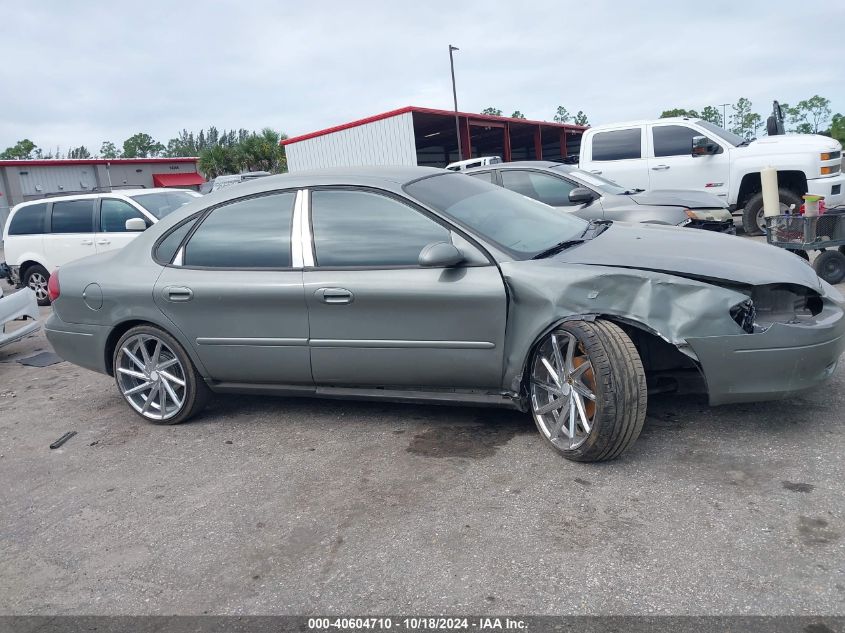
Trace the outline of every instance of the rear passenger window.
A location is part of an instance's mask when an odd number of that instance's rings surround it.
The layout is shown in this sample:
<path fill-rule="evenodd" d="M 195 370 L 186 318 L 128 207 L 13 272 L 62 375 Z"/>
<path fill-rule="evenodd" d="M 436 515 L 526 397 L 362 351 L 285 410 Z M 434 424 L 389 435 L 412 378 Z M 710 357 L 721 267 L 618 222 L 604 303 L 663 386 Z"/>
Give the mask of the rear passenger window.
<path fill-rule="evenodd" d="M 160 242 L 155 254 L 155 258 L 162 263 L 171 263 L 182 241 L 191 229 L 199 216 L 196 216 L 179 226 L 169 234 Z"/>
<path fill-rule="evenodd" d="M 40 234 L 44 232 L 47 203 L 41 203 L 22 207 L 16 212 L 9 226 L 9 235 L 19 235 Z"/>
<path fill-rule="evenodd" d="M 596 133 L 592 140 L 592 159 L 598 161 L 607 161 L 629 159 L 638 159 L 642 157 L 641 150 L 641 128 L 618 130 Z"/>
<path fill-rule="evenodd" d="M 291 226 L 295 193 L 288 192 L 245 199 L 218 207 L 199 226 L 186 245 L 183 264 L 187 266 L 248 269 L 255 268 L 285 268 L 291 266 Z"/>
<path fill-rule="evenodd" d="M 94 200 L 89 198 L 84 200 L 77 200 L 54 202 L 52 207 L 51 222 L 51 233 L 93 233 L 93 220 Z"/>

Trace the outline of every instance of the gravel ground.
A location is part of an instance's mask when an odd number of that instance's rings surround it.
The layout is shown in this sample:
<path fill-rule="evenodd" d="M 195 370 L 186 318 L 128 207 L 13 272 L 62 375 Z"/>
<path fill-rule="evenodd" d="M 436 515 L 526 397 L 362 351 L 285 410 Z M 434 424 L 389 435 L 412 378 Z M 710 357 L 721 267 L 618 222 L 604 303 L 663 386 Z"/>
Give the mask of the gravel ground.
<path fill-rule="evenodd" d="M 645 429 L 636 446 L 619 461 L 600 465 L 570 464 L 545 447 L 528 416 L 503 410 L 253 397 L 218 397 L 201 418 L 174 428 L 146 424 L 123 403 L 111 379 L 64 363 L 44 368 L 25 367 L 16 360 L 50 348 L 42 334 L 0 349 L 0 614 L 314 614 L 335 613 L 710 614 L 845 614 L 845 431 L 843 425 L 845 369 L 839 368 L 829 385 L 809 395 L 782 402 L 709 408 L 702 397 L 652 396 Z M 79 433 L 56 451 L 47 446 L 70 429 Z"/>

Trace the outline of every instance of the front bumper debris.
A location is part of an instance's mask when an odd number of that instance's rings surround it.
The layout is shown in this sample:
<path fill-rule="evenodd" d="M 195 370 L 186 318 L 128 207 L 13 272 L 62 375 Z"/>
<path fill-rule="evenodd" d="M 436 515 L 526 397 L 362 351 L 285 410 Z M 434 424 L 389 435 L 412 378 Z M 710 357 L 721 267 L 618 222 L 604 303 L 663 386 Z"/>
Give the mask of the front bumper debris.
<path fill-rule="evenodd" d="M 23 289 L 12 294 L 0 298 L 0 347 L 20 340 L 38 331 L 40 327 L 38 320 L 39 312 L 36 297 L 33 291 L 29 289 Z M 21 327 L 9 328 L 10 323 L 23 318 L 32 320 Z"/>

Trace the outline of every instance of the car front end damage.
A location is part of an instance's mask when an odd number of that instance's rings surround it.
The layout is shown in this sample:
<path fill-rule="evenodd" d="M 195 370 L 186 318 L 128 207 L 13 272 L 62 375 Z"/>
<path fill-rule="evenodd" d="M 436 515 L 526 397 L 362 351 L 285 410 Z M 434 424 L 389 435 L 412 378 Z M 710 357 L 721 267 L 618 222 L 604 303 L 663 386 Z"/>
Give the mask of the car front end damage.
<path fill-rule="evenodd" d="M 16 342 L 38 331 L 40 327 L 38 320 L 39 312 L 36 298 L 34 292 L 28 289 L 23 289 L 10 295 L 0 297 L 0 347 Z M 30 321 L 18 327 L 10 327 L 10 324 L 19 320 Z"/>
<path fill-rule="evenodd" d="M 832 375 L 845 345 L 845 300 L 836 290 L 823 282 L 815 288 L 793 283 L 761 283 L 756 285 L 687 274 L 672 274 L 651 270 L 575 264 L 562 268 L 550 260 L 506 263 L 501 266 L 512 295 L 512 331 L 522 333 L 508 346 L 505 382 L 516 393 L 524 392 L 522 385 L 527 357 L 534 341 L 565 320 L 603 318 L 617 323 L 629 334 L 641 355 L 651 392 L 707 393 L 711 405 L 789 398 L 819 385 Z"/>

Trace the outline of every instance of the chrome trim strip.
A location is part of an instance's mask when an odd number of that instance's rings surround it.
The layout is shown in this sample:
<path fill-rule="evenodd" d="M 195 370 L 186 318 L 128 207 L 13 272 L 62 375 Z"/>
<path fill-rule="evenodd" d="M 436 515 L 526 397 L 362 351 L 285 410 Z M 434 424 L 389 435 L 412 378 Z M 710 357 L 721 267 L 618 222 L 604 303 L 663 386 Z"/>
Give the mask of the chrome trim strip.
<path fill-rule="evenodd" d="M 304 338 L 233 338 L 211 337 L 200 337 L 195 340 L 198 345 L 215 346 L 225 345 L 238 346 L 267 346 L 271 347 L 276 346 L 282 347 L 293 346 L 308 346 L 308 340 Z"/>
<path fill-rule="evenodd" d="M 58 330 L 44 327 L 45 333 L 49 332 L 50 333 L 62 335 L 76 335 L 80 336 L 93 337 L 94 333 L 76 332 L 64 330 Z"/>
<path fill-rule="evenodd" d="M 310 190 L 302 189 L 301 222 L 301 239 L 303 262 L 304 267 L 314 267 L 315 263 L 311 230 L 310 217 Z"/>
<path fill-rule="evenodd" d="M 293 209 L 293 215 L 291 225 L 291 266 L 295 269 L 301 269 L 303 265 L 301 226 L 303 191 L 301 189 L 297 191 Z"/>
<path fill-rule="evenodd" d="M 313 347 L 368 348 L 404 348 L 455 349 L 495 349 L 495 343 L 482 341 L 447 341 L 425 340 L 352 340 L 330 339 L 312 339 L 308 343 Z"/>

